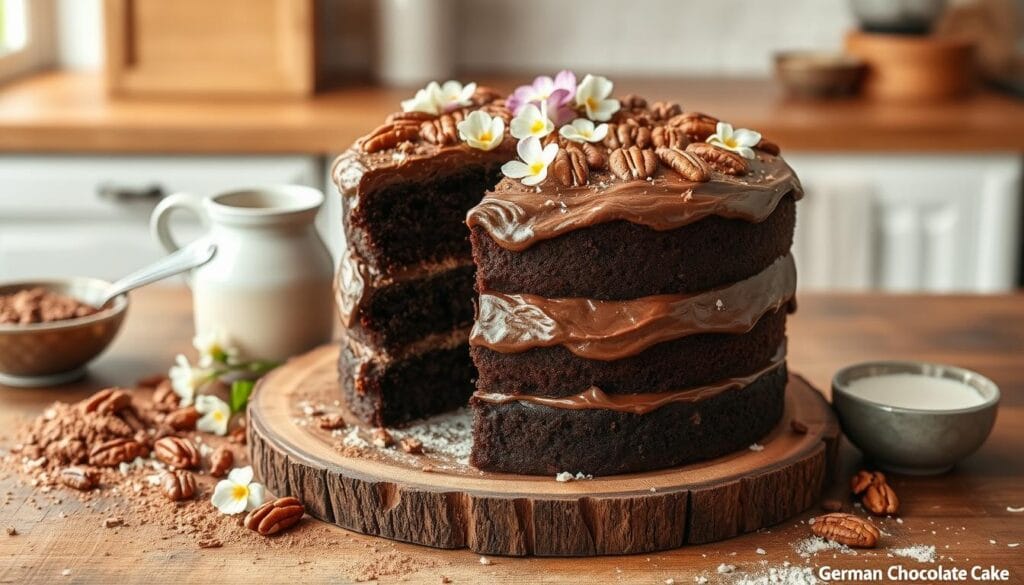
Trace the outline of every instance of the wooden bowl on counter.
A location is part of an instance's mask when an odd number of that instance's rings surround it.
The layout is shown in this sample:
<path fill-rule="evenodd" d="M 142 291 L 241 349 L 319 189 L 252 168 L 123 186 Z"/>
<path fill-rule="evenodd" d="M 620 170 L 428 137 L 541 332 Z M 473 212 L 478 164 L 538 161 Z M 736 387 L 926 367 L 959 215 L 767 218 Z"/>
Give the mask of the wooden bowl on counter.
<path fill-rule="evenodd" d="M 965 41 L 943 37 L 884 34 L 855 31 L 846 36 L 846 49 L 848 53 L 864 61 L 868 67 L 864 83 L 864 92 L 868 97 L 882 100 L 931 101 L 947 100 L 962 96 L 968 92 L 973 82 L 973 46 Z"/>
<path fill-rule="evenodd" d="M 839 53 L 816 51 L 788 51 L 775 54 L 775 76 L 793 97 L 820 98 L 849 96 L 857 93 L 864 73 L 864 64 L 858 59 Z"/>

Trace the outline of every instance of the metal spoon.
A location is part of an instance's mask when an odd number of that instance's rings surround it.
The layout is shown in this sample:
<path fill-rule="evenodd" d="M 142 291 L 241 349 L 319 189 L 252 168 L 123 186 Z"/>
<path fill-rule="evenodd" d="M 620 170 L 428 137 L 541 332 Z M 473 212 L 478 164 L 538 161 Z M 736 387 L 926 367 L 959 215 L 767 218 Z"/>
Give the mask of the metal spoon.
<path fill-rule="evenodd" d="M 122 294 L 140 287 L 187 271 L 203 265 L 211 260 L 216 253 L 217 247 L 214 243 L 204 240 L 199 240 L 188 245 L 152 264 L 114 282 L 95 306 L 103 307 L 111 300 Z"/>

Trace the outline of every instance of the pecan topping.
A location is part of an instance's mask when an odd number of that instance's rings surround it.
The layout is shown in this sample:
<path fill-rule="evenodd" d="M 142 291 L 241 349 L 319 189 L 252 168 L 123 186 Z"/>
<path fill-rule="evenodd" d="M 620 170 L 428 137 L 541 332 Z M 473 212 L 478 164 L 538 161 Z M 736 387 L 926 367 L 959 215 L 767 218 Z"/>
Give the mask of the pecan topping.
<path fill-rule="evenodd" d="M 636 179 L 647 179 L 653 176 L 657 170 L 658 162 L 654 151 L 647 149 L 642 149 L 636 146 L 632 146 L 628 148 L 620 148 L 612 151 L 609 157 L 609 166 L 613 173 L 623 180 Z"/>
<path fill-rule="evenodd" d="M 154 446 L 154 454 L 157 459 L 166 464 L 172 467 L 180 469 L 189 469 L 196 468 L 200 462 L 200 454 L 191 441 L 183 438 L 172 436 L 168 436 L 157 440 Z"/>
<path fill-rule="evenodd" d="M 811 528 L 814 534 L 823 538 L 848 546 L 862 548 L 872 548 L 876 546 L 880 537 L 880 532 L 871 522 L 865 519 L 851 514 L 841 513 L 831 513 L 815 518 Z"/>
<path fill-rule="evenodd" d="M 687 112 L 675 116 L 668 120 L 668 125 L 679 128 L 684 131 L 690 140 L 694 142 L 703 142 L 710 136 L 716 132 L 718 119 L 708 115 L 696 112 Z"/>
<path fill-rule="evenodd" d="M 164 421 L 172 430 L 179 431 L 194 430 L 197 422 L 200 417 L 199 413 L 194 406 L 190 406 L 173 411 L 165 417 Z"/>
<path fill-rule="evenodd" d="M 647 101 L 643 98 L 635 94 L 628 94 L 620 99 L 620 105 L 622 110 L 632 110 L 643 109 L 647 107 Z"/>
<path fill-rule="evenodd" d="M 86 491 L 93 489 L 97 483 L 97 474 L 93 471 L 77 467 L 69 467 L 61 470 L 59 478 L 62 484 L 77 490 Z"/>
<path fill-rule="evenodd" d="M 651 136 L 653 144 L 656 148 L 660 148 L 664 147 L 682 149 L 686 147 L 689 141 L 684 131 L 678 128 L 666 126 L 658 126 L 652 130 Z"/>
<path fill-rule="evenodd" d="M 583 152 L 579 147 L 571 146 L 559 150 L 552 164 L 552 173 L 562 185 L 569 187 L 580 186 L 587 184 L 589 174 L 587 161 Z"/>
<path fill-rule="evenodd" d="M 659 121 L 669 120 L 669 119 L 682 113 L 682 108 L 678 103 L 672 102 L 655 102 L 651 107 L 651 115 L 654 120 Z"/>
<path fill-rule="evenodd" d="M 170 380 L 165 380 L 157 386 L 153 394 L 152 399 L 155 408 L 162 411 L 172 410 L 178 407 L 180 403 L 180 397 L 175 393 L 171 384 Z"/>
<path fill-rule="evenodd" d="M 583 143 L 581 147 L 586 159 L 588 166 L 592 169 L 597 170 L 605 168 L 607 164 L 607 158 L 603 149 L 591 143 Z"/>
<path fill-rule="evenodd" d="M 624 148 L 633 146 L 637 146 L 641 148 L 647 148 L 652 144 L 651 137 L 651 130 L 649 127 L 640 125 L 631 119 L 621 123 L 610 123 L 608 126 L 608 133 L 603 142 L 609 149 Z"/>
<path fill-rule="evenodd" d="M 861 496 L 861 502 L 864 507 L 873 514 L 879 516 L 895 514 L 899 512 L 899 501 L 894 491 L 888 483 L 885 475 L 880 472 L 873 472 L 862 470 L 851 479 L 851 491 L 856 495 Z"/>
<path fill-rule="evenodd" d="M 120 438 L 116 438 L 93 446 L 89 454 L 89 463 L 93 465 L 108 467 L 112 467 L 124 462 L 129 462 L 145 454 L 145 447 L 136 441 L 130 439 Z"/>
<path fill-rule="evenodd" d="M 225 446 L 222 445 L 215 450 L 210 457 L 210 474 L 214 477 L 224 477 L 232 467 L 234 462 L 234 456 L 232 451 Z"/>
<path fill-rule="evenodd" d="M 379 127 L 366 137 L 361 147 L 363 152 L 371 153 L 393 148 L 406 141 L 414 140 L 420 135 L 419 122 L 400 120 L 392 123 L 388 123 Z"/>
<path fill-rule="evenodd" d="M 441 146 L 449 146 L 458 144 L 460 139 L 457 128 L 457 124 L 465 118 L 461 111 L 455 111 L 428 121 L 422 122 L 419 129 L 419 135 L 424 141 Z"/>
<path fill-rule="evenodd" d="M 282 497 L 266 503 L 253 510 L 245 517 L 244 525 L 251 530 L 255 531 L 264 536 L 270 536 L 287 530 L 299 522 L 304 514 L 304 508 L 301 502 L 295 497 Z"/>
<path fill-rule="evenodd" d="M 707 163 L 702 159 L 692 153 L 676 148 L 658 148 L 656 152 L 659 159 L 686 180 L 696 182 L 705 182 L 710 180 L 710 169 Z"/>
<path fill-rule="evenodd" d="M 81 403 L 83 411 L 87 413 L 96 412 L 102 414 L 111 414 L 116 413 L 126 408 L 131 405 L 131 396 L 126 392 L 116 388 L 110 388 L 99 391 L 88 398 Z"/>
<path fill-rule="evenodd" d="M 184 470 L 176 470 L 164 473 L 162 477 L 160 487 L 163 494 L 171 501 L 178 501 L 190 499 L 196 494 L 196 486 L 195 479 L 192 473 Z"/>
<path fill-rule="evenodd" d="M 321 429 L 330 430 L 334 430 L 346 428 L 346 424 L 343 417 L 339 414 L 333 413 L 335 414 L 326 414 L 319 418 L 318 425 Z"/>
<path fill-rule="evenodd" d="M 743 156 L 725 149 L 703 142 L 695 142 L 687 145 L 686 150 L 700 157 L 711 166 L 715 170 L 724 174 L 736 176 L 741 176 L 745 174 L 749 171 L 749 164 Z"/>
<path fill-rule="evenodd" d="M 391 447 L 394 443 L 394 438 L 385 428 L 379 427 L 371 430 L 371 440 L 372 444 L 379 448 Z"/>
<path fill-rule="evenodd" d="M 399 440 L 399 445 L 402 450 L 403 451 L 410 454 L 423 454 L 423 445 L 421 441 L 412 437 L 405 437 Z"/>
<path fill-rule="evenodd" d="M 430 113 L 417 111 L 412 111 L 408 112 L 398 112 L 390 114 L 386 119 L 386 123 L 390 124 L 398 122 L 413 122 L 418 123 L 429 120 L 434 119 L 436 116 Z"/>
<path fill-rule="evenodd" d="M 776 143 L 766 140 L 762 138 L 759 142 L 754 148 L 758 149 L 768 154 L 775 156 L 779 156 L 781 152 L 780 147 Z"/>

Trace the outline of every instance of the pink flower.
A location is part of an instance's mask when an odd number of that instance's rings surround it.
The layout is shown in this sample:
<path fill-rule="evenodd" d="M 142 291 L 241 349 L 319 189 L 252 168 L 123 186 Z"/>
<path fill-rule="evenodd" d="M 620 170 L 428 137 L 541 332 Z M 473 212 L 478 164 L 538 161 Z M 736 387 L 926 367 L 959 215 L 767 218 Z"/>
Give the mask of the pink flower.
<path fill-rule="evenodd" d="M 571 120 L 576 116 L 572 108 L 576 87 L 576 78 L 573 72 L 564 69 L 556 75 L 554 79 L 548 76 L 537 76 L 531 85 L 524 85 L 517 88 L 507 101 L 507 105 L 514 114 L 518 114 L 526 105 L 531 104 L 540 107 L 542 103 L 546 103 L 548 116 L 555 124 L 563 124 Z"/>

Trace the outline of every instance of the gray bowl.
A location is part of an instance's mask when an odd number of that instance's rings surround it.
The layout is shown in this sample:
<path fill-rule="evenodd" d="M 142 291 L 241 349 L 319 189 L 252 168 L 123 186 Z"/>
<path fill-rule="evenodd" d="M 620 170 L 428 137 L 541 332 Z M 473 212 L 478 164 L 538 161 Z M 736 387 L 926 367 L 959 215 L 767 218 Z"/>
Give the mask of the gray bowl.
<path fill-rule="evenodd" d="M 920 362 L 879 361 L 856 364 L 836 372 L 832 382 L 833 404 L 845 434 L 865 455 L 881 467 L 894 472 L 915 475 L 931 475 L 948 471 L 959 461 L 977 450 L 987 438 L 994 424 L 1000 395 L 997 385 L 989 379 L 975 372 L 958 367 Z M 957 380 L 976 389 L 984 399 L 983 404 L 963 409 L 938 411 L 887 406 L 852 395 L 848 391 L 850 383 L 857 379 L 885 374 L 917 374 Z"/>

